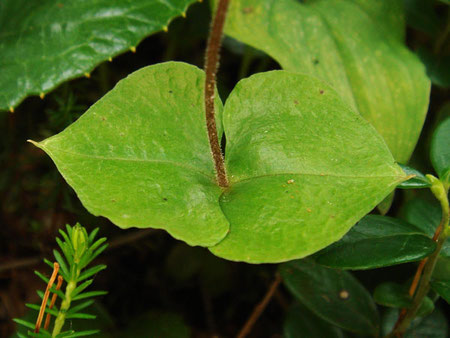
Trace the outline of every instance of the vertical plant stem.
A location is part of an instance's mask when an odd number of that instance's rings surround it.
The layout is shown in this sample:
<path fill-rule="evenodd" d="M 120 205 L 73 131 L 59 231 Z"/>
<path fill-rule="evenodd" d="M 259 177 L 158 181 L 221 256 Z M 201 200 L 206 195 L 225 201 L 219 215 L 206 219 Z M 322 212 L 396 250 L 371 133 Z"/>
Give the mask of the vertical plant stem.
<path fill-rule="evenodd" d="M 241 330 L 237 336 L 239 338 L 245 338 L 250 332 L 253 326 L 267 306 L 281 282 L 281 276 L 277 273 L 274 280 L 268 290 L 262 301 L 256 305 L 252 313 Z"/>
<path fill-rule="evenodd" d="M 221 43 L 223 34 L 223 29 L 229 3 L 229 0 L 219 0 L 215 15 L 212 24 L 208 41 L 205 58 L 205 64 L 204 69 L 206 74 L 205 83 L 205 90 L 204 95 L 205 105 L 206 121 L 210 146 L 214 162 L 216 172 L 216 176 L 219 186 L 226 188 L 229 185 L 226 173 L 224 161 L 219 143 L 216 123 L 215 118 L 215 109 L 214 105 L 215 93 L 216 75 L 219 64 Z"/>
<path fill-rule="evenodd" d="M 448 188 L 446 188 L 442 182 L 431 176 L 427 175 L 433 183 L 431 189 L 436 198 L 438 199 L 441 205 L 442 215 L 441 221 L 434 235 L 433 239 L 437 240 L 437 245 L 436 249 L 432 255 L 423 261 L 424 263 L 420 265 L 418 270 L 423 267 L 423 274 L 417 289 L 414 295 L 414 290 L 417 285 L 414 281 L 410 289 L 410 293 L 413 292 L 414 296 L 411 308 L 402 311 L 392 333 L 387 337 L 402 337 L 404 333 L 408 328 L 415 317 L 421 305 L 424 298 L 427 294 L 430 288 L 430 281 L 438 258 L 441 250 L 449 234 L 449 211 Z M 415 279 L 420 275 L 419 270 L 416 274 Z"/>
<path fill-rule="evenodd" d="M 61 331 L 63 327 L 66 318 L 66 314 L 70 307 L 72 299 L 73 292 L 77 286 L 77 280 L 79 276 L 81 271 L 77 268 L 76 268 L 72 277 L 68 282 L 66 288 L 65 293 L 65 297 L 60 306 L 58 314 L 55 321 L 54 327 L 52 333 L 52 337 L 56 337 Z"/>

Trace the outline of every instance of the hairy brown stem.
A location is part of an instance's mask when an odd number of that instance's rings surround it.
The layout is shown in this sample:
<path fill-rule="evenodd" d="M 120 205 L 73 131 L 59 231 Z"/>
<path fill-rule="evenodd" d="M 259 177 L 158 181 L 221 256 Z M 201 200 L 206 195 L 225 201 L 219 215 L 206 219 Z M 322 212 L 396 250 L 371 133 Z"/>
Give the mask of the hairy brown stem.
<path fill-rule="evenodd" d="M 247 336 L 250 332 L 253 326 L 267 306 L 274 294 L 282 280 L 280 275 L 277 273 L 274 280 L 268 290 L 263 299 L 260 303 L 256 305 L 252 313 L 241 330 L 237 336 L 237 338 L 243 338 Z"/>
<path fill-rule="evenodd" d="M 210 146 L 214 162 L 218 184 L 222 187 L 228 187 L 229 183 L 227 178 L 224 161 L 219 143 L 215 117 L 215 109 L 214 105 L 215 93 L 216 75 L 219 64 L 221 43 L 223 34 L 223 29 L 229 3 L 229 0 L 219 0 L 216 12 L 212 24 L 207 46 L 205 58 L 205 64 L 204 69 L 206 74 L 205 83 L 205 90 L 204 95 L 205 103 L 206 121 Z"/>

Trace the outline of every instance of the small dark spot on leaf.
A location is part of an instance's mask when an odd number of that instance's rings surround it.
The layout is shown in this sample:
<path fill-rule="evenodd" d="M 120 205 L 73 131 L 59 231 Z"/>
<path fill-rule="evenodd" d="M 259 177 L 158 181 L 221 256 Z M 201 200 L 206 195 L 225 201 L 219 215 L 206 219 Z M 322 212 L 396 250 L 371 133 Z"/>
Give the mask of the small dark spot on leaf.
<path fill-rule="evenodd" d="M 321 90 L 319 91 L 321 95 L 322 94 L 324 93 L 324 90 Z"/>
<path fill-rule="evenodd" d="M 59 3 L 56 5 L 60 8 L 62 8 L 64 5 L 65 4 Z"/>
<path fill-rule="evenodd" d="M 102 121 L 106 121 L 106 118 L 102 116 L 101 119 Z"/>
<path fill-rule="evenodd" d="M 167 198 L 164 197 L 163 200 L 166 201 L 167 201 Z"/>
<path fill-rule="evenodd" d="M 117 201 L 115 199 L 111 199 L 111 202 L 115 203 Z"/>
<path fill-rule="evenodd" d="M 169 93 L 173 93 L 173 91 L 171 90 L 168 91 Z"/>
<path fill-rule="evenodd" d="M 297 104 L 295 105 L 299 104 L 298 100 L 294 100 L 294 104 Z"/>
<path fill-rule="evenodd" d="M 319 60 L 317 58 L 313 58 L 312 61 L 314 65 L 318 65 L 319 64 Z"/>
<path fill-rule="evenodd" d="M 243 14 L 249 14 L 253 12 L 254 10 L 254 8 L 250 6 L 251 7 L 247 7 L 242 10 Z"/>

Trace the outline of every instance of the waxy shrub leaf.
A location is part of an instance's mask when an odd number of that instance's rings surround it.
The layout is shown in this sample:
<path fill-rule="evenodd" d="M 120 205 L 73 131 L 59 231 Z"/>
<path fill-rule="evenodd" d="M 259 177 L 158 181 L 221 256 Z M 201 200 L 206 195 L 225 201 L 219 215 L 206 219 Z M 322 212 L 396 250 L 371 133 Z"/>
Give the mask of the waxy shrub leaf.
<path fill-rule="evenodd" d="M 371 215 L 367 215 L 359 222 L 339 241 L 319 252 L 315 256 L 316 261 L 320 264 L 336 268 L 356 270 L 361 269 L 370 269 L 399 264 L 419 260 L 433 253 L 436 247 L 436 243 L 419 229 L 413 225 L 398 219 L 385 216 Z"/>
<path fill-rule="evenodd" d="M 213 162 L 208 143 L 203 101 L 204 74 L 201 70 L 183 63 L 170 62 L 144 68 L 130 75 L 94 105 L 76 122 L 61 133 L 36 144 L 49 154 L 68 183 L 72 186 L 87 209 L 94 214 L 105 216 L 120 227 L 150 227 L 164 229 L 175 237 L 193 245 L 208 246 L 215 255 L 231 260 L 255 263 L 284 261 L 309 255 L 340 239 L 356 222 L 373 208 L 401 182 L 407 177 L 394 160 L 382 138 L 370 124 L 349 108 L 332 89 L 319 80 L 307 76 L 280 71 L 258 74 L 240 82 L 227 100 L 223 113 L 223 130 L 227 137 L 226 162 L 230 186 L 224 190 L 216 184 Z M 217 124 L 221 126 L 221 105 L 217 96 Z"/>
<path fill-rule="evenodd" d="M 85 0 L 51 1 L 3 0 L 0 3 L 0 69 L 2 70 L 0 78 L 0 110 L 12 109 L 24 98 L 29 95 L 41 95 L 51 90 L 62 82 L 89 73 L 100 63 L 128 50 L 135 48 L 140 41 L 150 34 L 166 29 L 168 24 L 173 18 L 181 15 L 194 0 L 135 0 L 131 2 L 126 0 Z"/>
<path fill-rule="evenodd" d="M 289 309 L 286 316 L 283 327 L 283 338 L 292 338 L 315 337 L 340 338 L 345 338 L 344 334 L 341 329 L 325 321 L 303 306 L 296 304 Z"/>
<path fill-rule="evenodd" d="M 384 138 L 396 160 L 402 163 L 406 163 L 414 149 L 424 122 L 429 100 L 430 82 L 418 57 L 407 49 L 403 41 L 404 30 L 403 7 L 402 1 L 328 0 L 300 1 L 294 0 L 243 0 L 231 2 L 225 31 L 228 35 L 265 52 L 278 61 L 283 69 L 315 76 L 331 84 L 342 98 L 373 125 Z"/>
<path fill-rule="evenodd" d="M 431 161 L 434 167 L 440 178 L 446 185 L 450 185 L 450 118 L 446 118 L 438 127 L 434 133 L 432 138 L 431 151 Z"/>
<path fill-rule="evenodd" d="M 379 315 L 375 305 L 370 294 L 349 272 L 327 268 L 316 264 L 309 260 L 297 260 L 280 265 L 280 271 L 284 282 L 289 291 L 306 307 L 316 315 L 330 323 L 350 331 L 367 335 L 376 336 L 379 330 Z"/>

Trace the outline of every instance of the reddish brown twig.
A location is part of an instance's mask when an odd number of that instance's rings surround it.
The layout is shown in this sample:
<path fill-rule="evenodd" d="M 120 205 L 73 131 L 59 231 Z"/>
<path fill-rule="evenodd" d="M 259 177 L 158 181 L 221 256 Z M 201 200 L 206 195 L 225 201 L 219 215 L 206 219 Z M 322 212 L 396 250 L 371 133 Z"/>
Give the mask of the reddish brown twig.
<path fill-rule="evenodd" d="M 39 333 L 45 310 L 47 303 L 49 297 L 50 289 L 53 285 L 58 273 L 59 269 L 59 264 L 55 261 L 53 272 L 51 276 L 47 285 L 46 291 L 45 291 L 41 305 L 38 317 L 36 323 L 34 333 Z"/>
<path fill-rule="evenodd" d="M 237 336 L 237 338 L 243 338 L 247 336 L 250 332 L 253 326 L 267 306 L 274 294 L 282 280 L 280 275 L 277 273 L 274 280 L 268 290 L 261 302 L 255 306 L 254 310 Z"/>

